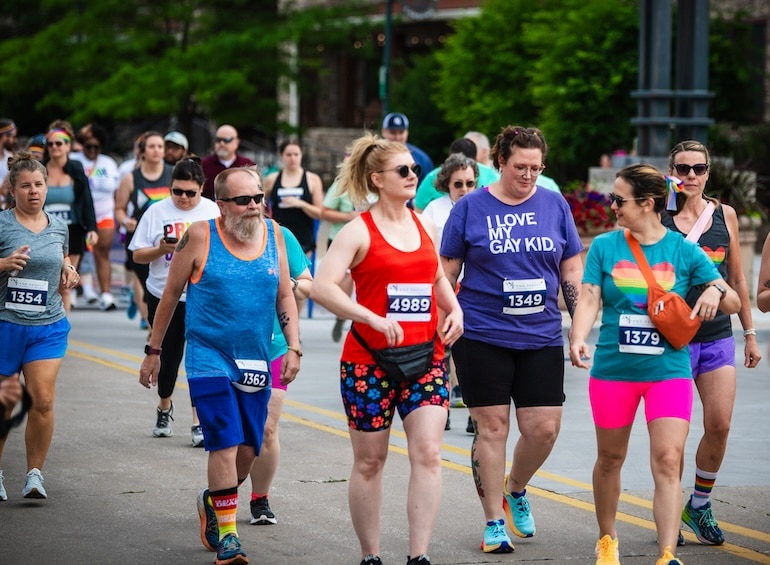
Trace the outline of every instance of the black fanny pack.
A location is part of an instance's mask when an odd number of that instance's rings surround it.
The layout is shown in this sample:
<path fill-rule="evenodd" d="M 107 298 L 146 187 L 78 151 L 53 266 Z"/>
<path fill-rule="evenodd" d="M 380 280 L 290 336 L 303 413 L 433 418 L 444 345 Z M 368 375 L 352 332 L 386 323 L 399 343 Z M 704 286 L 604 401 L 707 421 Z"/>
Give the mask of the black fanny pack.
<path fill-rule="evenodd" d="M 435 350 L 435 345 L 433 340 L 409 346 L 375 349 L 370 348 L 352 324 L 351 331 L 356 340 L 370 353 L 379 367 L 393 380 L 399 382 L 414 381 L 425 375 L 430 368 Z"/>

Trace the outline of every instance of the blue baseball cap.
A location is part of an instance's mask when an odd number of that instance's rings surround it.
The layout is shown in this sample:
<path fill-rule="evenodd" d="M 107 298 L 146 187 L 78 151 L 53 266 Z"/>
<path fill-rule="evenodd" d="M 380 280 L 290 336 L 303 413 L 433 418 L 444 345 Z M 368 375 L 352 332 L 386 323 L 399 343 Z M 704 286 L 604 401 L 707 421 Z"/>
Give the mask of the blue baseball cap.
<path fill-rule="evenodd" d="M 383 121 L 382 129 L 391 130 L 409 130 L 409 121 L 407 117 L 402 113 L 393 112 L 386 115 Z"/>

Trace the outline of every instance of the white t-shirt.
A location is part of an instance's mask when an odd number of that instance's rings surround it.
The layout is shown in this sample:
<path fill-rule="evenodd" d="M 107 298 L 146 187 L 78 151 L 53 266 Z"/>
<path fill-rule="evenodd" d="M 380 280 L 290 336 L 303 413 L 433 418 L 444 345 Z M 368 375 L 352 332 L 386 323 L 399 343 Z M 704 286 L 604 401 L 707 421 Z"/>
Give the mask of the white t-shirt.
<path fill-rule="evenodd" d="M 180 239 L 191 223 L 219 217 L 219 207 L 215 202 L 207 198 L 202 198 L 198 205 L 190 210 L 182 210 L 176 207 L 171 196 L 149 207 L 138 223 L 129 247 L 131 251 L 152 247 L 157 247 L 162 237 L 175 237 Z M 155 298 L 160 298 L 164 290 L 173 253 L 158 258 L 150 263 L 149 276 L 146 283 L 147 289 Z M 179 300 L 184 301 L 186 297 L 184 292 Z"/>
<path fill-rule="evenodd" d="M 421 214 L 432 219 L 437 229 L 437 246 L 440 250 L 444 226 L 454 205 L 448 193 L 443 196 L 430 202 Z"/>
<path fill-rule="evenodd" d="M 68 156 L 73 160 L 81 162 L 89 182 L 97 223 L 107 219 L 114 219 L 114 194 L 119 186 L 118 166 L 114 159 L 106 155 L 100 154 L 95 161 L 87 159 L 82 152 L 73 152 Z"/>
<path fill-rule="evenodd" d="M 131 158 L 122 162 L 118 167 L 118 175 L 119 181 L 122 181 L 123 177 L 128 173 L 132 172 L 137 166 L 137 158 Z"/>

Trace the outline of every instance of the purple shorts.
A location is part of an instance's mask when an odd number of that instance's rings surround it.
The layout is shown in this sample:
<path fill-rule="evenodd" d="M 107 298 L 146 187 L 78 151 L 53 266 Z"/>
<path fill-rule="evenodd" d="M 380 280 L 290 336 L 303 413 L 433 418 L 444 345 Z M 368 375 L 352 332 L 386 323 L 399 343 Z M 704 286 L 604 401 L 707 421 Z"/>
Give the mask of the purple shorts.
<path fill-rule="evenodd" d="M 710 342 L 698 343 L 693 342 L 689 344 L 691 364 L 693 378 L 697 378 L 699 375 L 710 372 L 725 366 L 730 366 L 735 367 L 735 341 L 733 337 L 730 337 Z"/>

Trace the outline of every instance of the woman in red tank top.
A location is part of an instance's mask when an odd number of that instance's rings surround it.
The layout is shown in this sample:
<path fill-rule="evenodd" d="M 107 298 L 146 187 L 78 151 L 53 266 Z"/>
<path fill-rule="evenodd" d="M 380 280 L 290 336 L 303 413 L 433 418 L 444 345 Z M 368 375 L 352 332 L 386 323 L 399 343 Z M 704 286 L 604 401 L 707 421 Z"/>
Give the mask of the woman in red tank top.
<path fill-rule="evenodd" d="M 354 142 L 337 180 L 340 191 L 346 192 L 354 204 L 366 202 L 368 193 L 378 194 L 378 203 L 342 228 L 325 255 L 314 281 L 311 298 L 340 318 L 353 320 L 357 332 L 372 349 L 418 344 L 433 339 L 435 344 L 433 361 L 427 373 L 414 381 L 396 381 L 378 366 L 368 351 L 349 333 L 341 354 L 341 386 L 343 403 L 347 414 L 354 457 L 349 489 L 351 516 L 360 542 L 363 565 L 380 564 L 380 516 L 382 505 L 382 475 L 388 449 L 390 427 L 396 409 L 402 419 L 407 438 L 411 469 L 407 507 L 421 510 L 409 512 L 409 565 L 430 565 L 427 550 L 440 504 L 441 482 L 440 446 L 448 411 L 448 380 L 444 358 L 444 345 L 451 345 L 463 332 L 463 315 L 452 288 L 441 269 L 434 240 L 435 228 L 431 221 L 414 214 L 405 204 L 415 196 L 420 171 L 406 146 L 367 135 Z M 340 286 L 349 268 L 356 286 L 357 303 Z M 442 326 L 438 327 L 438 307 L 446 313 Z"/>

